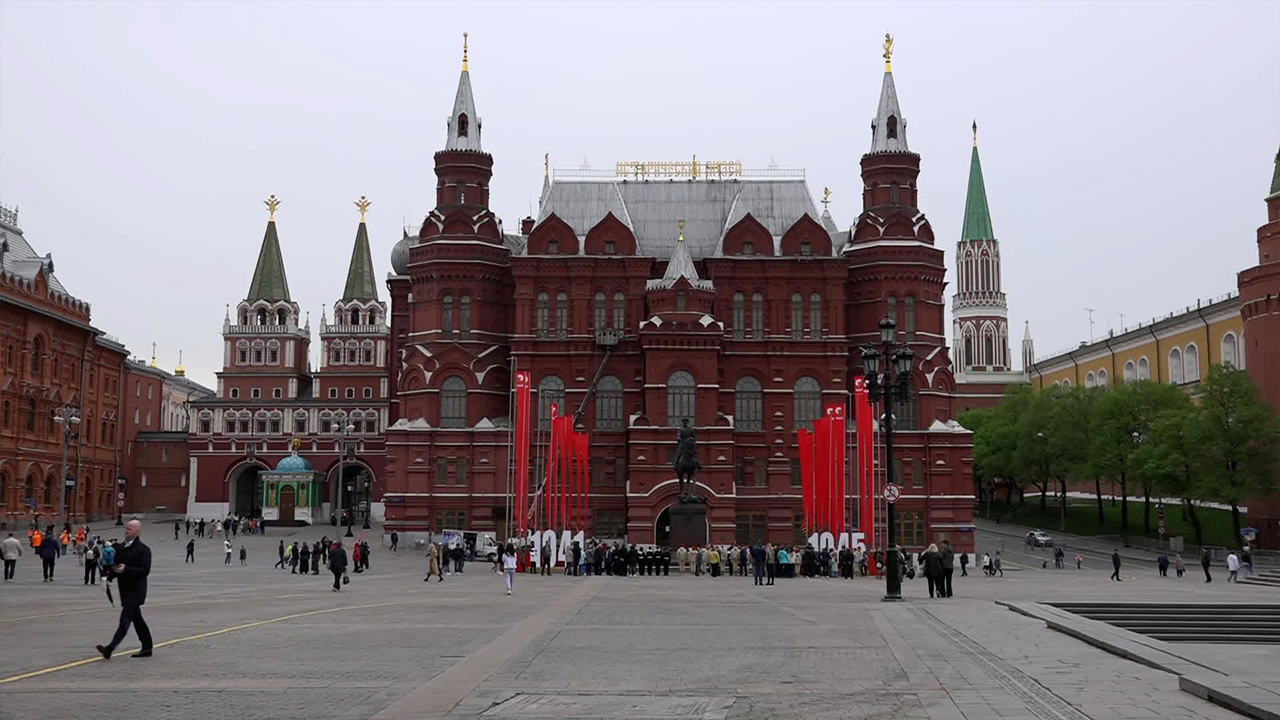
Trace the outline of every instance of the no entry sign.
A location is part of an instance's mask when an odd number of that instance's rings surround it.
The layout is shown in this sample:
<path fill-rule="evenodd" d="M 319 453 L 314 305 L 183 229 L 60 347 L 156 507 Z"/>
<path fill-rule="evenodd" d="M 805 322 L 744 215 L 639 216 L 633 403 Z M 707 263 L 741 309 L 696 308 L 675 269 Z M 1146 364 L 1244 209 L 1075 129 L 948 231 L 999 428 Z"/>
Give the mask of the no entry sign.
<path fill-rule="evenodd" d="M 895 503 L 901 494 L 901 488 L 895 484 L 887 484 L 882 491 L 882 496 L 887 503 Z"/>

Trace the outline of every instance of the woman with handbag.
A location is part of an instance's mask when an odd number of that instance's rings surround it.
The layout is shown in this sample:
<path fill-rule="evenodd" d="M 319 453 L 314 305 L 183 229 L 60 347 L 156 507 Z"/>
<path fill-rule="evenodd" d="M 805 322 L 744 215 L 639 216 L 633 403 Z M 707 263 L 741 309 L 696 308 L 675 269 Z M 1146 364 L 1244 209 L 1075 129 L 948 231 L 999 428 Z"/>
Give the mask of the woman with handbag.
<path fill-rule="evenodd" d="M 345 571 L 347 564 L 347 556 L 345 551 L 342 546 L 341 540 L 335 540 L 329 551 L 329 567 L 334 577 L 332 591 L 339 592 L 343 583 L 341 581 L 345 579 Z"/>

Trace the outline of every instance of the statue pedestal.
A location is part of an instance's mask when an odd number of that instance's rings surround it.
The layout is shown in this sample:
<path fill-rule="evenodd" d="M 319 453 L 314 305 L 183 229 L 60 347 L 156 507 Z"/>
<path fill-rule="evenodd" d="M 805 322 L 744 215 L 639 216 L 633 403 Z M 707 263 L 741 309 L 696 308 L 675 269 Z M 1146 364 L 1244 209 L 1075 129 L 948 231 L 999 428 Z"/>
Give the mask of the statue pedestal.
<path fill-rule="evenodd" d="M 705 502 L 698 498 L 681 497 L 669 510 L 670 522 L 670 546 L 674 548 L 683 547 L 690 548 L 709 544 L 709 528 L 707 522 L 707 507 Z"/>

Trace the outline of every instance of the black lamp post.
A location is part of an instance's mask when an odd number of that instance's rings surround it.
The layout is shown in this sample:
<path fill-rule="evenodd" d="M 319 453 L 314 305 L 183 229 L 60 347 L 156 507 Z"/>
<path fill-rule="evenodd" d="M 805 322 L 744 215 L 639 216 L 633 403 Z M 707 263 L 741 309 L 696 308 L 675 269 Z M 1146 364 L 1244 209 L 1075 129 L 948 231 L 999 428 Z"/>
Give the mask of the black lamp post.
<path fill-rule="evenodd" d="M 81 422 L 78 409 L 72 406 L 62 406 L 54 410 L 53 421 L 63 427 L 63 442 L 62 461 L 61 465 L 63 482 L 59 489 L 59 505 L 58 514 L 66 516 L 68 523 L 72 520 L 67 501 L 67 489 L 74 487 L 74 479 L 69 477 L 67 471 L 67 457 L 70 444 L 73 439 L 78 439 L 78 427 Z"/>
<path fill-rule="evenodd" d="M 119 476 L 117 480 L 118 489 L 117 498 L 120 494 L 124 493 L 127 480 L 124 476 Z M 118 499 L 117 504 L 118 511 L 116 523 L 117 526 L 123 526 L 123 522 L 122 513 L 123 501 Z"/>
<path fill-rule="evenodd" d="M 896 321 L 887 316 L 879 322 L 880 342 L 865 346 L 861 352 L 869 399 L 873 403 L 884 400 L 884 426 L 888 484 L 896 484 L 894 454 L 894 426 L 893 409 L 895 400 L 900 401 L 909 397 L 911 381 L 910 377 L 914 354 L 908 346 L 896 342 Z M 887 502 L 887 548 L 885 557 L 886 589 L 884 601 L 902 601 L 898 549 L 896 538 L 896 511 L 894 502 Z M 881 371 L 881 360 L 885 361 Z"/>
<path fill-rule="evenodd" d="M 370 494 L 369 481 L 367 474 L 362 473 L 360 480 L 361 486 L 361 510 L 363 517 L 363 522 L 362 529 L 368 530 L 371 529 L 369 495 Z"/>

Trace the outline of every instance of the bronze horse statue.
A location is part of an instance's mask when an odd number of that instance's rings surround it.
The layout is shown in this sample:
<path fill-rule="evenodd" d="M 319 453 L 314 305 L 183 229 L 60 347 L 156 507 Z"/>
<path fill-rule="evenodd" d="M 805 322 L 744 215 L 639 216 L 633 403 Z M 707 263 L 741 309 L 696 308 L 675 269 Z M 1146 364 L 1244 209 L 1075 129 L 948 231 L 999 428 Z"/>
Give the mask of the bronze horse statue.
<path fill-rule="evenodd" d="M 691 494 L 686 491 L 686 481 L 692 488 L 696 473 L 700 468 L 700 464 L 697 458 L 697 451 L 696 442 L 692 429 L 687 426 L 689 421 L 685 420 L 680 431 L 680 437 L 672 464 L 679 480 L 678 495 L 681 499 L 688 498 Z"/>

